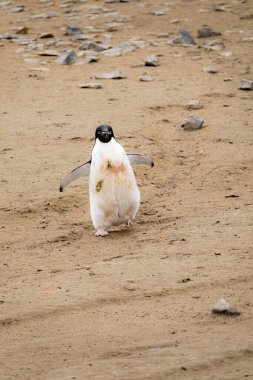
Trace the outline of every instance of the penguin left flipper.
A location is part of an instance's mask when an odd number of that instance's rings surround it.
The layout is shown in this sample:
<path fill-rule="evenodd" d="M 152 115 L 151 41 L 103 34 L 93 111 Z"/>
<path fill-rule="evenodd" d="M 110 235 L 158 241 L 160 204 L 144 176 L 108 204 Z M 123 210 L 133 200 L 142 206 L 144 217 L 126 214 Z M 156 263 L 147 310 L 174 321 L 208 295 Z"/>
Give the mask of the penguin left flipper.
<path fill-rule="evenodd" d="M 132 166 L 133 165 L 144 165 L 148 166 L 153 167 L 154 165 L 153 161 L 149 158 L 143 155 L 139 154 L 127 154 L 129 160 Z"/>
<path fill-rule="evenodd" d="M 79 166 L 70 172 L 62 181 L 60 185 L 59 191 L 62 192 L 63 192 L 68 185 L 73 182 L 80 178 L 84 177 L 89 175 L 90 172 L 91 160 Z"/>

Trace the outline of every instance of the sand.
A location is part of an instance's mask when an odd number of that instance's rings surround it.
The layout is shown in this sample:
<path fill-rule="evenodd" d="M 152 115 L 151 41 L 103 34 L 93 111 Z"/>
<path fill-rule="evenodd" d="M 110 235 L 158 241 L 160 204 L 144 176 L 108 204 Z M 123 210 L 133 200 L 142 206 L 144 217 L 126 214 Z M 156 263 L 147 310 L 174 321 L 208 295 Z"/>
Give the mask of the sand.
<path fill-rule="evenodd" d="M 12 8 L 21 4 L 13 1 L 0 9 L 0 35 L 8 31 L 14 37 L 31 39 L 36 49 L 10 40 L 0 40 L 1 62 L 1 136 L 0 143 L 1 165 L 1 208 L 0 378 L 5 380 L 20 379 L 52 380 L 89 379 L 103 380 L 222 379 L 237 379 L 253 378 L 253 343 L 252 188 L 252 91 L 238 90 L 241 79 L 252 80 L 252 22 L 253 6 L 251 1 L 230 1 L 219 12 L 213 9 L 214 1 L 134 1 L 115 3 L 88 0 L 69 3 L 57 1 L 25 1 L 23 12 L 11 12 Z M 96 239 L 89 211 L 88 179 L 81 180 L 59 194 L 59 183 L 68 172 L 90 158 L 95 128 L 102 123 L 112 124 L 116 137 L 128 152 L 146 154 L 154 160 L 154 168 L 136 167 L 135 171 L 141 194 L 141 204 L 135 225 L 128 229 L 123 226 L 112 229 L 109 237 Z M 74 65 L 55 64 L 56 57 L 43 57 L 37 54 L 46 49 L 62 51 L 70 48 L 77 53 L 83 41 L 70 41 L 71 36 L 64 36 L 65 25 L 79 25 L 99 43 L 103 43 L 104 34 L 111 34 L 111 45 L 116 46 L 136 36 L 143 46 L 119 57 L 108 57 L 98 52 L 99 61 L 87 65 L 81 56 Z M 222 297 L 240 312 L 239 316 L 216 315 L 211 313 L 213 307 Z M 190 31 L 197 44 L 189 46 L 172 45 L 171 41 L 183 27 Z M 204 119 L 203 129 L 187 132 L 180 126 L 191 113 Z M 120 80 L 93 79 L 97 73 L 111 72 L 117 69 L 127 73 L 127 78 Z M 40 39 L 39 34 L 49 31 L 68 44 L 59 46 L 45 46 L 50 39 Z M 197 38 L 197 32 L 205 24 L 222 35 L 204 39 Z M 145 67 L 142 60 L 154 53 L 159 59 L 158 67 Z M 201 110 L 188 110 L 187 104 L 194 99 L 204 104 Z M 103 89 L 80 89 L 80 83 L 100 83 Z M 208 40 L 218 40 L 217 51 L 200 46 Z M 44 18 L 31 16 L 56 11 L 58 17 Z M 219 69 L 214 75 L 202 71 L 208 65 Z M 15 33 L 22 25 L 29 28 L 27 36 Z M 138 77 L 145 74 L 154 78 L 149 82 L 140 82 Z M 119 16 L 123 22 L 114 22 Z M 153 13 L 161 10 L 159 17 Z"/>

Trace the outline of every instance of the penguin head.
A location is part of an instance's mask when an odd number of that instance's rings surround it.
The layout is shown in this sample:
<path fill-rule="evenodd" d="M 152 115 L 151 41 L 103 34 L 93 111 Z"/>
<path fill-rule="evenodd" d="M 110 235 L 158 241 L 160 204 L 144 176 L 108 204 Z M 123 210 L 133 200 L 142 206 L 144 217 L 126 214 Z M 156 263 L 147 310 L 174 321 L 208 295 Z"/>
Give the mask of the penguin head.
<path fill-rule="evenodd" d="M 114 138 L 114 135 L 112 127 L 108 125 L 101 125 L 96 128 L 95 137 L 96 140 L 98 138 L 102 143 L 106 143 L 110 142 L 111 139 Z"/>

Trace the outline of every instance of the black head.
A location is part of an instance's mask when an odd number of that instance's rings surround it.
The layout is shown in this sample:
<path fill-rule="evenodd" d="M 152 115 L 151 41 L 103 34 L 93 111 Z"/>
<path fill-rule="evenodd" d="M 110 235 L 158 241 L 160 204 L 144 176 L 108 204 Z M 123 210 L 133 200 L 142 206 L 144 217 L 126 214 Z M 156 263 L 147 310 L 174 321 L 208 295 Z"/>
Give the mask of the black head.
<path fill-rule="evenodd" d="M 95 136 L 96 140 L 98 138 L 101 142 L 106 143 L 110 142 L 111 138 L 115 136 L 114 135 L 112 127 L 108 125 L 101 125 L 96 128 Z"/>

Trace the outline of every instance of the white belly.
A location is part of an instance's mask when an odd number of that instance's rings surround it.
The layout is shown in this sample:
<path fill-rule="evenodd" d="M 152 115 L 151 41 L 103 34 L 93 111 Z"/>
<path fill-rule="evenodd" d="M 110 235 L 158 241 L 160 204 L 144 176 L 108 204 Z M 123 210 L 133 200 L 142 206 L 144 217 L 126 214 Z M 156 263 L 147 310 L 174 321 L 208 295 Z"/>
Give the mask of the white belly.
<path fill-rule="evenodd" d="M 105 144 L 97 141 L 92 152 L 92 161 L 89 182 L 90 204 L 91 215 L 95 229 L 102 227 L 108 228 L 125 222 L 131 218 L 134 219 L 139 207 L 140 201 L 140 196 L 135 177 L 131 165 L 125 152 L 121 145 L 113 139 L 110 142 Z"/>

